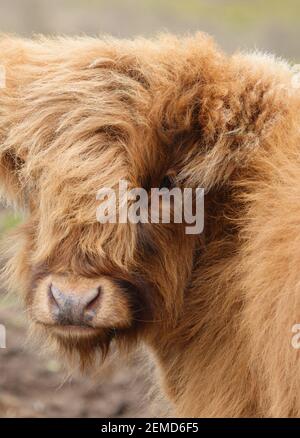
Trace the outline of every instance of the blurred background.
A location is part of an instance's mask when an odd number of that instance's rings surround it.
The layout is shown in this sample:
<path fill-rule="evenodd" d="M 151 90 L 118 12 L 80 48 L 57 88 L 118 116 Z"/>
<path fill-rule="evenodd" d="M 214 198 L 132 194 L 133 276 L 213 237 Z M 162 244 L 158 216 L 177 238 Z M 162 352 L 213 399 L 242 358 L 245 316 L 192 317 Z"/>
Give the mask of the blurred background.
<path fill-rule="evenodd" d="M 90 35 L 109 34 L 120 37 L 131 37 L 137 35 L 150 36 L 158 32 L 165 31 L 180 33 L 192 32 L 202 30 L 214 35 L 221 46 L 228 51 L 239 49 L 256 49 L 275 52 L 279 55 L 293 59 L 299 59 L 300 15 L 300 0 L 141 0 L 0 0 L 0 32 L 12 32 L 28 36 L 34 33 L 42 33 L 53 34 L 59 33 L 70 34 L 81 34 L 85 33 Z"/>
<path fill-rule="evenodd" d="M 214 36 L 222 48 L 229 52 L 237 50 L 260 50 L 274 53 L 293 62 L 300 62 L 300 0 L 91 0 L 0 0 L 0 32 L 14 33 L 29 37 L 36 33 L 76 35 L 80 34 L 97 35 L 109 34 L 119 37 L 132 37 L 136 35 L 150 36 L 163 31 L 168 31 L 180 34 L 202 30 Z M 0 305 L 0 324 L 5 325 L 7 331 L 6 348 L 0 350 L 0 417 L 111 417 L 144 416 L 151 415 L 151 408 L 145 395 L 150 387 L 151 376 L 146 376 L 139 361 L 136 356 L 127 362 L 116 359 L 106 365 L 97 380 L 77 376 L 71 377 L 66 375 L 57 361 L 50 357 L 43 357 L 26 343 L 26 317 L 15 296 L 6 296 L 2 289 Z M 0 206 L 0 232 L 1 238 L 21 220 L 9 209 Z"/>

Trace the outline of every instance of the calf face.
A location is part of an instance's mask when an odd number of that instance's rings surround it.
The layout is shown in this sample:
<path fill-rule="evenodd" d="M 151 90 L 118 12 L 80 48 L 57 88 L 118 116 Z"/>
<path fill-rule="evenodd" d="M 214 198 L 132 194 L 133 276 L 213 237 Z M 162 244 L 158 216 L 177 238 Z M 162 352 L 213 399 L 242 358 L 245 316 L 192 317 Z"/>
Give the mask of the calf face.
<path fill-rule="evenodd" d="M 12 235 L 9 245 L 11 253 L 6 269 L 12 287 L 22 291 L 31 321 L 67 351 L 79 351 L 84 360 L 99 348 L 106 350 L 112 338 L 120 340 L 151 336 L 153 330 L 174 324 L 182 306 L 184 288 L 191 272 L 194 238 L 185 234 L 183 224 L 134 224 L 130 223 L 102 224 L 96 220 L 97 191 L 104 187 L 116 188 L 121 179 L 126 180 L 131 187 L 141 187 L 147 190 L 166 185 L 171 171 L 173 176 L 172 184 L 181 186 L 187 161 L 178 143 L 167 144 L 157 131 L 152 110 L 156 98 L 152 88 L 157 85 L 157 76 L 143 73 L 144 65 L 137 65 L 134 54 L 120 55 L 118 47 L 100 42 L 95 43 L 65 42 L 64 55 L 60 54 L 61 46 L 58 42 L 30 43 L 6 40 L 3 44 L 2 60 L 7 69 L 7 86 L 1 93 L 1 103 L 4 110 L 1 116 L 1 143 L 2 183 L 6 196 L 24 211 L 25 221 Z"/>

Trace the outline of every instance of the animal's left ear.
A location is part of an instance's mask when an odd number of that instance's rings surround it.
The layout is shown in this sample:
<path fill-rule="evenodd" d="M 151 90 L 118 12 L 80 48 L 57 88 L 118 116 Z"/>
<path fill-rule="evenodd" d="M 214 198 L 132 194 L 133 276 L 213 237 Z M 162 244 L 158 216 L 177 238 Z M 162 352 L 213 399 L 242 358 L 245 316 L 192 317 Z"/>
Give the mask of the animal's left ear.
<path fill-rule="evenodd" d="M 20 206 L 24 203 L 23 187 L 19 176 L 20 170 L 23 164 L 22 159 L 16 156 L 13 151 L 0 151 L 0 193 L 3 198 L 8 202 L 16 204 Z"/>
<path fill-rule="evenodd" d="M 20 123 L 20 111 L 18 111 L 23 94 L 24 87 L 32 80 L 30 71 L 33 71 L 30 67 L 32 62 L 29 58 L 29 54 L 31 50 L 29 41 L 4 36 L 0 38 L 0 195 L 7 201 L 11 202 L 20 206 L 24 204 L 24 191 L 20 176 L 26 153 L 23 146 L 21 137 L 14 134 Z"/>

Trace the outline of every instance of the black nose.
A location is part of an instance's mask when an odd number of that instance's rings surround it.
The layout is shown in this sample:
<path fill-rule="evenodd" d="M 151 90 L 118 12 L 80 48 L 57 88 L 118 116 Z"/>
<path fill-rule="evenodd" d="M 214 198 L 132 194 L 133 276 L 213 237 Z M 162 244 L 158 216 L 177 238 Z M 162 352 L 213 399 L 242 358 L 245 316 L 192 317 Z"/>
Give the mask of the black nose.
<path fill-rule="evenodd" d="M 100 295 L 100 287 L 87 290 L 80 293 L 72 291 L 63 291 L 53 284 L 51 284 L 49 291 L 49 297 L 51 312 L 56 322 L 62 325 L 91 325 L 95 315 Z"/>

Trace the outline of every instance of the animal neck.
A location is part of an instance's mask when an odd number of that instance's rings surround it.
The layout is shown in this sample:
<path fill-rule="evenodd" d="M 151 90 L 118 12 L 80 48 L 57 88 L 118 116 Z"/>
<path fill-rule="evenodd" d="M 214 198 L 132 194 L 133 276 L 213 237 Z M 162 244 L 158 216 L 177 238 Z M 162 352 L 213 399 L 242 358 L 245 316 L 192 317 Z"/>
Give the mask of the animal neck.
<path fill-rule="evenodd" d="M 183 312 L 176 328 L 168 332 L 160 331 L 159 337 L 151 344 L 162 379 L 163 389 L 167 397 L 175 407 L 175 415 L 200 417 L 211 416 L 232 416 L 251 415 L 253 408 L 253 396 L 247 394 L 247 388 L 252 388 L 248 382 L 250 378 L 247 368 L 247 355 L 243 343 L 245 338 L 239 332 L 239 321 L 231 316 L 239 314 L 241 303 L 233 291 L 229 289 L 230 280 L 226 286 L 220 274 L 226 270 L 226 261 L 219 265 L 207 270 L 205 277 L 214 278 L 213 283 L 208 281 L 204 287 L 205 281 L 196 281 L 187 293 L 189 297 L 185 303 Z"/>

